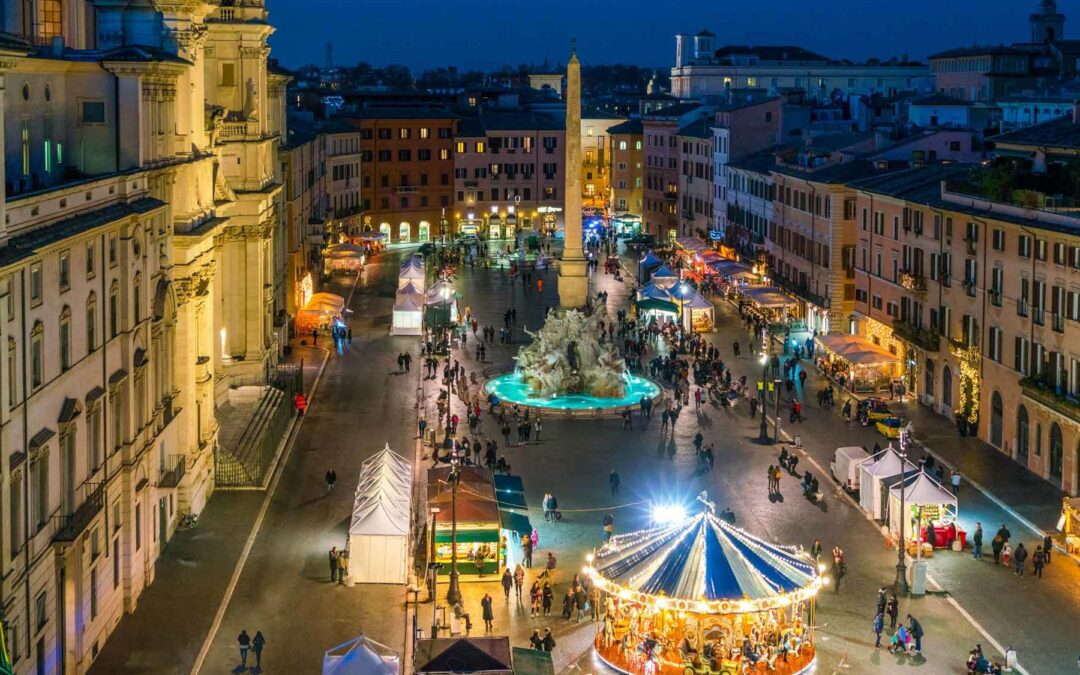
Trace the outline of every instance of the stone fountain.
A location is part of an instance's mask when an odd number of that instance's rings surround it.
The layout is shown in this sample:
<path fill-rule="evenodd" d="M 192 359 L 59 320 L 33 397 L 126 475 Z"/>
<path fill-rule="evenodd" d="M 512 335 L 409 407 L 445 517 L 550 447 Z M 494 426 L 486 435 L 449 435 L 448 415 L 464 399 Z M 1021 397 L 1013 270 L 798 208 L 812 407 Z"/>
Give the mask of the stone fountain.
<path fill-rule="evenodd" d="M 600 342 L 600 315 L 571 309 L 553 311 L 538 332 L 530 334 L 534 341 L 521 349 L 516 359 L 516 371 L 533 395 L 544 397 L 578 394 L 607 399 L 621 399 L 626 393 L 627 373 L 626 364 L 613 344 Z"/>

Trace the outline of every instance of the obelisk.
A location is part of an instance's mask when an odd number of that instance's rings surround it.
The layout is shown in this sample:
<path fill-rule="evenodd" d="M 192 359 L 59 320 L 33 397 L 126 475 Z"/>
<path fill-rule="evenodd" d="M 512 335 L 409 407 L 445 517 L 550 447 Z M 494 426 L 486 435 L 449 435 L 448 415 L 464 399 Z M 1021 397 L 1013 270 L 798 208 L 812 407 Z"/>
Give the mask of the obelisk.
<path fill-rule="evenodd" d="M 558 289 L 560 306 L 564 308 L 576 308 L 585 306 L 588 295 L 588 283 L 586 263 L 582 247 L 581 156 L 581 96 L 580 63 L 576 54 L 576 45 L 572 45 L 572 51 L 567 67 L 565 134 L 564 237 L 564 248 L 558 275 Z"/>

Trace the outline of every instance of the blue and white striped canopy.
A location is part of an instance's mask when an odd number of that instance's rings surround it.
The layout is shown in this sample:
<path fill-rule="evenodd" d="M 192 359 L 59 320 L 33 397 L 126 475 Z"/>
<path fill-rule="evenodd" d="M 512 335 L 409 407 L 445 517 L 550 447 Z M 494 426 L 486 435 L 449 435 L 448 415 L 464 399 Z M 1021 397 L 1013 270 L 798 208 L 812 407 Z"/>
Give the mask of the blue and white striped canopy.
<path fill-rule="evenodd" d="M 713 604 L 718 602 L 762 601 L 754 607 L 780 605 L 785 598 L 813 595 L 822 584 L 816 566 L 807 554 L 793 548 L 770 544 L 731 525 L 711 513 L 702 513 L 673 525 L 616 536 L 597 552 L 592 562 L 592 574 L 624 592 Z"/>

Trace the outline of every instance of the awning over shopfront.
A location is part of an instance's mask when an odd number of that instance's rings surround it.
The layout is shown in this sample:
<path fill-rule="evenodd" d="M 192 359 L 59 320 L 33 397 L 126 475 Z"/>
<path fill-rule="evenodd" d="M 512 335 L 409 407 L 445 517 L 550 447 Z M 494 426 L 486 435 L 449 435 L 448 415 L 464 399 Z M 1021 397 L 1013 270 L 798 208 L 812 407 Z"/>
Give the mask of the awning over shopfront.
<path fill-rule="evenodd" d="M 854 365 L 875 365 L 899 363 L 899 358 L 895 355 L 861 336 L 851 335 L 819 335 L 816 339 L 817 343 L 825 350 Z"/>
<path fill-rule="evenodd" d="M 677 246 L 691 252 L 697 253 L 709 249 L 709 245 L 703 240 L 697 237 L 678 237 L 676 241 Z"/>
<path fill-rule="evenodd" d="M 494 482 L 499 508 L 516 508 L 526 510 L 528 508 L 525 500 L 523 483 L 519 476 L 509 475 L 495 475 Z"/>
<path fill-rule="evenodd" d="M 752 274 L 751 268 L 745 264 L 732 260 L 721 259 L 714 261 L 708 263 L 709 267 L 719 274 L 725 274 L 734 276 L 740 274 Z"/>
<path fill-rule="evenodd" d="M 333 293 L 323 292 L 313 294 L 303 309 L 305 311 L 310 311 L 328 314 L 340 314 L 344 308 L 344 299 Z"/>
<path fill-rule="evenodd" d="M 781 291 L 774 287 L 750 287 L 742 291 L 753 303 L 762 308 L 779 308 L 789 306 L 794 302 Z"/>
<path fill-rule="evenodd" d="M 507 530 L 522 535 L 530 534 L 534 529 L 527 515 L 516 511 L 501 509 L 499 510 L 500 529 Z"/>

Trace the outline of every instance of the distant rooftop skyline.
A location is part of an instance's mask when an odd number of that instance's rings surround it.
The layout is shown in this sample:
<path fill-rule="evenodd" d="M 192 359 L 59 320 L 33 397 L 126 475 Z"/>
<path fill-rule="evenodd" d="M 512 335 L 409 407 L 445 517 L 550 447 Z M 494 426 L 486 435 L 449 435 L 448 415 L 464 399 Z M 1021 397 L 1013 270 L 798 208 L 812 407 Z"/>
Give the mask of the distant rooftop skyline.
<path fill-rule="evenodd" d="M 716 44 L 797 45 L 832 58 L 859 61 L 874 57 L 884 60 L 905 55 L 921 61 L 929 54 L 965 45 L 1023 42 L 1029 38 L 1027 17 L 1038 8 L 1039 0 L 907 0 L 899 5 L 873 0 L 822 0 L 815 4 L 792 0 L 773 0 L 769 3 L 717 3 L 713 0 L 686 0 L 673 11 L 644 0 L 479 0 L 268 0 L 271 21 L 277 30 L 271 41 L 274 56 L 289 68 L 326 62 L 326 42 L 332 42 L 335 65 L 400 63 L 415 71 L 452 65 L 462 70 L 493 70 L 505 65 L 563 63 L 568 55 L 571 36 L 576 38 L 583 63 L 623 63 L 668 69 L 674 62 L 674 34 L 681 32 L 692 34 L 706 28 L 716 34 Z M 1065 38 L 1080 37 L 1080 1 L 1061 0 L 1057 8 L 1066 15 Z"/>

